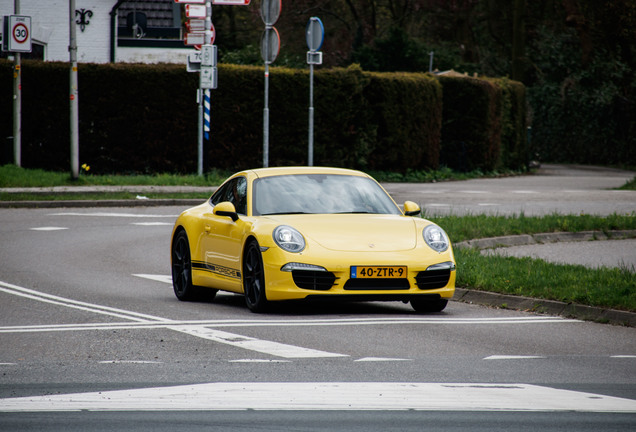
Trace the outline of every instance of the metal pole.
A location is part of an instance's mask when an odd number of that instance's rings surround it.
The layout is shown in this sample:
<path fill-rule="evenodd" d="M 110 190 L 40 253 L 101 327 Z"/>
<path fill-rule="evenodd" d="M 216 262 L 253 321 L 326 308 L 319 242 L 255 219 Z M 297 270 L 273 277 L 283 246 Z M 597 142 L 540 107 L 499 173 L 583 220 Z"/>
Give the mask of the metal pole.
<path fill-rule="evenodd" d="M 308 149 L 308 166 L 313 166 L 313 156 L 314 134 L 314 114 L 313 91 L 314 65 L 310 63 L 310 85 L 309 118 L 309 126 Z"/>
<path fill-rule="evenodd" d="M 13 134 L 14 156 L 14 162 L 16 166 L 21 167 L 21 53 L 14 53 L 13 96 Z M 20 0 L 14 0 L 14 10 L 16 15 L 20 15 Z M 9 35 L 5 35 L 5 37 L 10 37 Z"/>
<path fill-rule="evenodd" d="M 203 157 L 202 159 L 203 151 L 203 91 L 200 87 L 197 92 L 198 112 L 198 136 L 197 134 L 198 142 L 198 165 L 197 174 L 202 177 L 203 173 Z"/>
<path fill-rule="evenodd" d="M 203 107 L 204 99 L 204 92 L 203 88 L 199 88 L 198 95 L 198 137 L 197 154 L 198 152 L 197 172 L 198 176 L 203 176 L 203 162 L 204 142 L 203 144 L 204 136 L 203 132 L 204 118 L 204 111 Z M 207 45 L 211 44 L 212 13 L 212 1 L 207 0 L 205 4 L 206 8 L 205 29 L 205 33 L 204 44 Z"/>
<path fill-rule="evenodd" d="M 268 109 L 269 101 L 269 66 L 267 62 L 265 64 L 265 82 L 264 95 L 265 105 L 263 113 L 264 124 L 263 129 L 263 167 L 267 168 L 269 165 L 268 161 L 269 157 L 269 107 Z"/>
<path fill-rule="evenodd" d="M 71 175 L 73 179 L 79 178 L 79 150 L 78 117 L 78 78 L 77 55 L 76 30 L 75 19 L 75 0 L 69 0 L 69 15 L 70 43 L 69 47 L 71 68 L 70 75 L 70 116 L 71 160 Z"/>

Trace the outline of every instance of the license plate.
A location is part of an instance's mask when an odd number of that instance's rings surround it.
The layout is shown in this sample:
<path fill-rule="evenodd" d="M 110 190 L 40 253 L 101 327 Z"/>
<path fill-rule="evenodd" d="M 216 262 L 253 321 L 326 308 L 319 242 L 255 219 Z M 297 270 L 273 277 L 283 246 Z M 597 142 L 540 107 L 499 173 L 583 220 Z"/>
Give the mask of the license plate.
<path fill-rule="evenodd" d="M 352 266 L 350 277 L 358 279 L 363 278 L 367 278 L 371 279 L 376 278 L 405 278 L 407 275 L 407 266 Z"/>

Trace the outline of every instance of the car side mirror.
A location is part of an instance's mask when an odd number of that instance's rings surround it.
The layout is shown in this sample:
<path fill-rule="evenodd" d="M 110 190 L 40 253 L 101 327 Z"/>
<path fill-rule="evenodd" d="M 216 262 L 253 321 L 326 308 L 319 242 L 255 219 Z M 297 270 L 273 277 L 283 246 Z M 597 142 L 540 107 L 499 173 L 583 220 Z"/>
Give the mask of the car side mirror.
<path fill-rule="evenodd" d="M 229 217 L 234 221 L 238 220 L 239 218 L 234 205 L 230 201 L 225 201 L 215 205 L 213 211 L 214 215 Z"/>
<path fill-rule="evenodd" d="M 407 216 L 415 216 L 420 214 L 421 212 L 419 205 L 414 202 L 410 201 L 405 201 L 404 206 L 404 214 Z"/>

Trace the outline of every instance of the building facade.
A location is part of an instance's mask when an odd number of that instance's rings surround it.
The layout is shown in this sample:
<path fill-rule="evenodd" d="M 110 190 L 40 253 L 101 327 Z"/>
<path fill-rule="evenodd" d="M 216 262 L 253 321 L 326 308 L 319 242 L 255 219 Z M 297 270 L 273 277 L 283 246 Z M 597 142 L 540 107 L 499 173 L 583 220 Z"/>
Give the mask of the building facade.
<path fill-rule="evenodd" d="M 33 58 L 48 61 L 69 61 L 70 20 L 72 16 L 76 29 L 78 52 L 77 56 L 78 62 L 91 63 L 124 62 L 159 63 L 185 63 L 187 54 L 195 50 L 184 45 L 183 38 L 181 6 L 172 0 L 75 0 L 75 12 L 71 13 L 68 0 L 19 0 L 20 15 L 31 16 L 31 36 L 33 51 L 29 54 L 23 54 L 23 58 Z M 14 15 L 15 0 L 0 0 L 0 16 Z M 6 57 L 10 53 L 3 52 L 1 57 Z"/>

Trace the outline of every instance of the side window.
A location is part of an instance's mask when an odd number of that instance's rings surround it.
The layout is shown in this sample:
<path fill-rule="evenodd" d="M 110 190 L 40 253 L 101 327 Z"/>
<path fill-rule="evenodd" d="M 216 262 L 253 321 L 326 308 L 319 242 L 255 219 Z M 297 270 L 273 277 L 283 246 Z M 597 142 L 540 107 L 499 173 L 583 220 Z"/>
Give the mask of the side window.
<path fill-rule="evenodd" d="M 237 213 L 246 215 L 247 211 L 246 206 L 247 201 L 246 197 L 247 191 L 247 180 L 243 177 L 237 177 L 222 185 L 213 195 L 210 200 L 210 202 L 213 206 L 221 202 L 228 201 L 235 205 Z"/>
<path fill-rule="evenodd" d="M 230 187 L 230 184 L 235 181 L 233 180 L 224 184 L 214 193 L 210 199 L 210 203 L 214 206 L 219 203 L 228 200 L 224 198 L 227 196 L 227 192 Z"/>
<path fill-rule="evenodd" d="M 236 187 L 233 192 L 235 200 L 232 200 L 235 206 L 237 213 L 244 215 L 248 214 L 247 213 L 247 180 L 243 177 L 238 177 L 236 183 Z"/>

